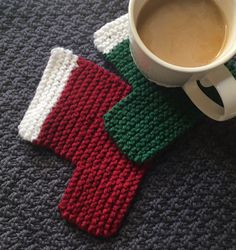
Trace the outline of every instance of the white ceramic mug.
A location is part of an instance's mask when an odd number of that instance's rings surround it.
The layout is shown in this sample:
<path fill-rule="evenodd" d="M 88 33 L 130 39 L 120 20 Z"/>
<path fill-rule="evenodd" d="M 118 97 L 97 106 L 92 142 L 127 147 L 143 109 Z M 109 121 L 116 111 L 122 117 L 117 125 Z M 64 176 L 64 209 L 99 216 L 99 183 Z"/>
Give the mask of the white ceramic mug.
<path fill-rule="evenodd" d="M 230 60 L 236 53 L 236 0 L 214 0 L 224 13 L 228 23 L 229 29 L 229 34 L 227 43 L 221 55 L 214 61 L 206 66 L 196 67 L 183 67 L 174 65 L 166 62 L 154 55 L 143 43 L 138 34 L 136 26 L 138 17 L 141 10 L 145 3 L 151 0 L 130 0 L 129 5 L 129 22 L 131 51 L 134 61 L 139 69 L 149 80 L 166 87 L 182 87 L 194 104 L 204 113 L 211 118 L 218 121 L 222 121 L 230 119 L 236 116 L 236 81 L 232 74 L 223 64 Z M 198 79 L 204 87 L 209 87 L 214 86 L 222 99 L 223 107 L 217 104 L 201 91 L 197 83 Z"/>

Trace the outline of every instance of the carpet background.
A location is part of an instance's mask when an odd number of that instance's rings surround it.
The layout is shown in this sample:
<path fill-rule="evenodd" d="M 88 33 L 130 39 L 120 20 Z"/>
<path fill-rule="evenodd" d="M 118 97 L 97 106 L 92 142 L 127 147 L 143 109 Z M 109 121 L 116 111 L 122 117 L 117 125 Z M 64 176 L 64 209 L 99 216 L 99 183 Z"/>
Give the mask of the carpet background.
<path fill-rule="evenodd" d="M 64 249 L 68 250 L 75 249 L 132 249 L 136 250 L 155 249 L 236 249 L 236 119 L 223 123 L 217 123 L 206 119 L 184 137 L 181 138 L 156 160 L 152 169 L 146 177 L 118 236 L 108 240 L 97 239 L 68 225 L 60 218 L 57 206 L 73 170 L 72 166 L 49 152 L 22 141 L 17 134 L 17 127 L 33 96 L 49 56 L 50 51 L 53 47 L 60 46 L 70 49 L 79 54 L 100 64 L 105 65 L 102 55 L 98 54 L 93 45 L 93 33 L 104 24 L 127 12 L 128 0 L 90 0 L 86 1 L 78 0 L 34 0 L 0 0 L 0 159 L 0 249 Z"/>

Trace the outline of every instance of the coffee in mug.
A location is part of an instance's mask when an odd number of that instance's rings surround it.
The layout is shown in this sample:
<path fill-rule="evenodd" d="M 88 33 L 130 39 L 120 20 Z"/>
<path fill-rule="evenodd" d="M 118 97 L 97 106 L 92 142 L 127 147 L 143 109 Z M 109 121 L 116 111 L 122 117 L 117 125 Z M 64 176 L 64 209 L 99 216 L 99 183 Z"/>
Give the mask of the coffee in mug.
<path fill-rule="evenodd" d="M 147 1 L 140 12 L 137 21 L 137 30 L 141 39 L 147 48 L 154 54 L 161 59 L 172 64 L 185 67 L 197 67 L 209 64 L 219 56 L 223 50 L 227 41 L 228 31 L 228 27 L 226 19 L 223 13 L 214 0 L 157 0 L 155 1 Z"/>
<path fill-rule="evenodd" d="M 225 65 L 236 53 L 236 0 L 129 0 L 129 37 L 131 54 L 136 65 L 143 75 L 149 80 L 159 85 L 167 87 L 181 87 L 196 106 L 204 113 L 211 118 L 218 121 L 223 121 L 236 117 L 236 79 Z M 215 87 L 222 101 L 222 106 L 206 95 L 198 83 L 205 87 Z"/>

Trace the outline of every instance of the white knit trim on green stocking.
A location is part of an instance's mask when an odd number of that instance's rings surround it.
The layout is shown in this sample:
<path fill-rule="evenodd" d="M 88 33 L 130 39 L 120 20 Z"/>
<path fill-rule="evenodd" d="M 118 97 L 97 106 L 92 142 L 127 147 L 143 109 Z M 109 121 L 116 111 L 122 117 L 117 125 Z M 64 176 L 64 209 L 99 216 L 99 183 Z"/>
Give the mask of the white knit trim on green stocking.
<path fill-rule="evenodd" d="M 120 43 L 126 39 L 128 39 L 129 34 L 128 21 L 128 14 L 126 14 L 122 16 L 111 22 L 104 25 L 104 26 L 94 33 L 94 42 L 95 46 L 98 50 L 104 54 L 107 54 L 115 47 Z"/>

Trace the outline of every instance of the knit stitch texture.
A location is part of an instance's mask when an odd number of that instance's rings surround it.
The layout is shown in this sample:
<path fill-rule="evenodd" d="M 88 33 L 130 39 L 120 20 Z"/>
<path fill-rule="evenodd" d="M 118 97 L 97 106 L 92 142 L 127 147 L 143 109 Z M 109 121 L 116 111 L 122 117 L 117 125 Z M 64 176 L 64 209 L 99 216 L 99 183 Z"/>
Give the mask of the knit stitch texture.
<path fill-rule="evenodd" d="M 17 128 L 32 99 L 49 57 L 51 48 L 58 46 L 70 49 L 102 66 L 111 66 L 106 64 L 103 56 L 93 46 L 93 33 L 106 23 L 127 12 L 128 0 L 94 0 L 90 1 L 78 0 L 0 0 L 0 52 L 1 56 L 0 67 L 0 250 L 7 250 L 114 250 L 174 250 L 178 249 L 191 250 L 234 250 L 236 243 L 236 167 L 236 119 L 223 123 L 216 123 L 210 120 L 204 120 L 182 137 L 153 162 L 153 167 L 147 174 L 117 236 L 104 240 L 98 239 L 70 225 L 61 219 L 57 206 L 74 169 L 68 161 L 64 161 L 54 153 L 26 142 L 19 137 Z"/>
<path fill-rule="evenodd" d="M 108 61 L 114 65 L 122 77 L 130 83 L 134 89 L 132 93 L 126 98 L 120 102 L 110 111 L 104 116 L 105 126 L 107 130 L 123 153 L 127 155 L 132 160 L 140 164 L 152 157 L 173 142 L 177 138 L 182 135 L 199 121 L 202 115 L 191 102 L 181 88 L 174 88 L 172 89 L 161 87 L 147 80 L 139 71 L 133 61 L 130 53 L 129 42 L 127 38 L 128 16 L 124 15 L 112 22 L 105 25 L 94 34 L 94 42 L 97 49 L 103 53 Z M 234 61 L 229 62 L 231 71 L 235 74 L 235 68 L 233 68 Z"/>
<path fill-rule="evenodd" d="M 91 62 L 73 55 L 71 51 L 58 48 L 52 50 L 51 56 L 35 95 L 19 127 L 21 137 L 38 145 L 51 149 L 58 155 L 72 162 L 76 167 L 61 201 L 59 207 L 63 218 L 95 236 L 108 237 L 116 234 L 135 194 L 139 184 L 145 172 L 145 167 L 141 168 L 130 161 L 122 154 L 110 138 L 104 128 L 103 115 L 131 91 L 131 87 L 122 81 L 116 76 Z"/>

